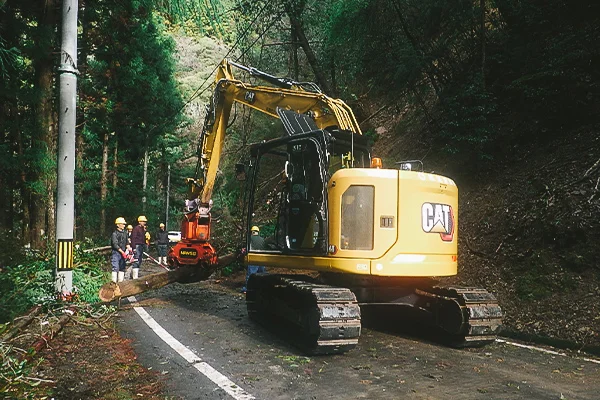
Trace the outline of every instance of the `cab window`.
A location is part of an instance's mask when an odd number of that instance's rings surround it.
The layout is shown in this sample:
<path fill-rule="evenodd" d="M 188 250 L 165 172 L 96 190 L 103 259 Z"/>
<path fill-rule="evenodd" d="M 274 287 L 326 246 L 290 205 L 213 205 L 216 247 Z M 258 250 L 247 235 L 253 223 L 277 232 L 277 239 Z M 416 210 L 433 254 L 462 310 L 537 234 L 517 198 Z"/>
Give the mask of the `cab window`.
<path fill-rule="evenodd" d="M 374 195 L 374 186 L 354 185 L 348 188 L 342 196 L 340 249 L 345 250 L 373 250 Z"/>

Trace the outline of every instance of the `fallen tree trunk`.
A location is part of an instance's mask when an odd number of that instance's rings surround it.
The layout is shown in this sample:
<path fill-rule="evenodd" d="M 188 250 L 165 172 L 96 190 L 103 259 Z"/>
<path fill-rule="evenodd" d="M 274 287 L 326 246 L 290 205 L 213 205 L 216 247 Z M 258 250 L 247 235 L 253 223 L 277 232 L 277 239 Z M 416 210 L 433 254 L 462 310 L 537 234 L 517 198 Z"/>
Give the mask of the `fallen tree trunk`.
<path fill-rule="evenodd" d="M 102 286 L 99 292 L 99 298 L 104 302 L 109 302 L 117 298 L 135 295 L 150 290 L 157 289 L 173 282 L 190 283 L 205 280 L 215 271 L 228 265 L 237 259 L 235 254 L 229 254 L 218 258 L 218 262 L 212 269 L 203 269 L 195 267 L 182 267 L 174 270 L 143 276 L 138 279 L 125 281 L 117 283 L 110 282 Z"/>
<path fill-rule="evenodd" d="M 111 249 L 111 246 L 104 246 L 100 247 L 83 250 L 84 253 L 94 252 L 105 253 L 109 253 Z"/>
<path fill-rule="evenodd" d="M 9 341 L 19 333 L 21 329 L 22 329 L 31 323 L 32 320 L 40 313 L 42 309 L 42 305 L 36 305 L 29 310 L 26 315 L 20 318 L 15 318 L 13 327 L 5 334 L 1 337 L 3 341 Z M 14 323 L 18 319 L 20 321 Z"/>
<path fill-rule="evenodd" d="M 71 318 L 75 313 L 75 309 L 69 308 L 64 310 L 64 315 L 59 318 L 58 322 L 51 326 L 48 333 L 42 335 L 37 341 L 32 344 L 30 348 L 34 352 L 29 352 L 21 355 L 20 360 L 31 360 L 34 354 L 42 350 L 43 348 L 48 347 L 49 342 L 62 330 L 64 326 Z"/>

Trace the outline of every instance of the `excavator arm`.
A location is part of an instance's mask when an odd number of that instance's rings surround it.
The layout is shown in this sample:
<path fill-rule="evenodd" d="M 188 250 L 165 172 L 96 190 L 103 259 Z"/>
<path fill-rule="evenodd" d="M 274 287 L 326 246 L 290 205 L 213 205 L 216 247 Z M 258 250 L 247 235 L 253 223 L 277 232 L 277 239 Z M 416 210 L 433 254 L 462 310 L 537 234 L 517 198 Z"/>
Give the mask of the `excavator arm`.
<path fill-rule="evenodd" d="M 361 130 L 351 109 L 341 100 L 331 98 L 321 92 L 314 83 L 297 82 L 284 78 L 279 78 L 249 67 L 232 62 L 224 59 L 218 67 L 215 80 L 215 88 L 209 105 L 203 129 L 199 139 L 198 160 L 194 178 L 188 178 L 189 190 L 185 216 L 182 225 L 182 240 L 170 251 L 169 262 L 172 266 L 192 265 L 201 266 L 217 265 L 216 253 L 210 244 L 210 209 L 212 205 L 211 199 L 232 107 L 236 102 L 276 118 L 280 118 L 278 110 L 291 111 L 297 114 L 309 116 L 318 129 L 333 128 L 361 135 Z M 276 86 L 267 86 L 255 85 L 238 80 L 233 76 L 233 66 Z"/>
<path fill-rule="evenodd" d="M 227 127 L 233 103 L 239 103 L 279 119 L 277 108 L 294 111 L 299 114 L 309 115 L 315 122 L 318 129 L 323 129 L 332 127 L 361 134 L 361 130 L 351 109 L 341 100 L 331 98 L 319 92 L 317 87 L 313 84 L 294 82 L 284 78 L 278 78 L 255 69 L 231 62 L 224 59 L 218 67 L 215 83 L 215 88 L 202 135 L 200 139 L 201 150 L 199 156 L 199 168 L 196 172 L 197 177 L 192 194 L 198 195 L 202 203 L 208 203 L 211 197 Z M 234 78 L 232 71 L 232 65 L 251 74 L 281 87 L 258 86 L 243 82 Z M 314 91 L 310 91 L 302 88 L 309 84 Z"/>

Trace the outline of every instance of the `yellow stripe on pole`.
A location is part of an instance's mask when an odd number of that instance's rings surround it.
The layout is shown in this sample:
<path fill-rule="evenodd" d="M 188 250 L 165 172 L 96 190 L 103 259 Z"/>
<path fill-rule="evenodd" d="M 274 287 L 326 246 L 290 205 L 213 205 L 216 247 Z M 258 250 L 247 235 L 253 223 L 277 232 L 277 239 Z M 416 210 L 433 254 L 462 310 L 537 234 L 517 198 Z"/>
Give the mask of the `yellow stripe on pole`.
<path fill-rule="evenodd" d="M 73 266 L 73 239 L 58 239 L 57 247 L 57 271 L 68 271 L 72 270 Z"/>

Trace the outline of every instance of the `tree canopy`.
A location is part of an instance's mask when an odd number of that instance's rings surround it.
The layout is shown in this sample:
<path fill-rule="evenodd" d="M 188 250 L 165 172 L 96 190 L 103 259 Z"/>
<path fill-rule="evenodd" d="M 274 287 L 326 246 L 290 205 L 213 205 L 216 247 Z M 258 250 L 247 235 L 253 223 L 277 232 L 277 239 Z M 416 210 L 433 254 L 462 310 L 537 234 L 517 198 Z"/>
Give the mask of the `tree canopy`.
<path fill-rule="evenodd" d="M 97 2 L 80 1 L 80 35 L 76 189 L 77 237 L 105 237 L 116 215 L 132 220 L 143 212 L 157 221 L 165 217 L 167 167 L 172 164 L 175 183 L 171 212 L 176 212 L 183 190 L 178 180 L 191 171 L 202 113 L 200 104 L 207 98 L 213 60 L 224 55 L 273 74 L 316 83 L 326 92 L 350 102 L 366 132 L 376 140 L 372 104 L 395 110 L 403 117 L 392 134 L 399 137 L 413 130 L 448 153 L 457 155 L 457 163 L 468 168 L 480 168 L 498 157 L 503 143 L 542 140 L 558 137 L 575 125 L 596 123 L 599 98 L 599 6 L 592 1 L 578 1 L 576 6 L 558 0 L 518 2 L 503 0 L 460 1 L 368 0 L 279 0 L 275 1 L 211 0 L 108 0 Z M 58 31 L 60 2 L 53 0 L 40 7 L 33 1 L 6 0 L 0 7 L 0 166 L 3 172 L 0 178 L 0 228 L 24 244 L 40 247 L 53 232 L 55 173 Z M 223 162 L 236 162 L 247 143 L 274 134 L 261 118 L 241 110 L 224 150 L 233 156 Z M 197 44 L 208 38 L 223 48 L 204 47 L 196 53 L 200 63 L 207 59 L 212 65 L 177 66 L 175 38 L 189 38 Z M 237 190 L 225 172 L 221 180 L 223 207 L 233 206 Z M 185 68 L 202 69 L 192 77 Z M 193 48 L 188 41 L 178 52 Z"/>

